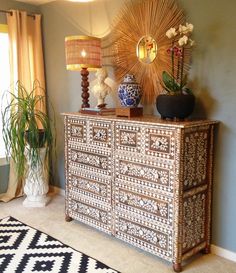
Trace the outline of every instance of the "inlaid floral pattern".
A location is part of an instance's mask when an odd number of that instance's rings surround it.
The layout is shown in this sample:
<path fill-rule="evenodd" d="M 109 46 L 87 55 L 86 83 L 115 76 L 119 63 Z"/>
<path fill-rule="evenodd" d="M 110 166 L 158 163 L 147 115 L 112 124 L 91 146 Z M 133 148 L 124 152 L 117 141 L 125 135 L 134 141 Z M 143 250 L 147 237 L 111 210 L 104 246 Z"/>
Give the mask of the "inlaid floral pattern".
<path fill-rule="evenodd" d="M 73 137 L 77 137 L 82 138 L 83 136 L 83 128 L 82 126 L 78 126 L 77 124 L 77 126 L 73 125 L 71 127 L 71 134 Z"/>
<path fill-rule="evenodd" d="M 93 130 L 93 139 L 97 141 L 99 141 L 106 142 L 107 140 L 107 129 L 103 128 L 94 127 Z"/>
<path fill-rule="evenodd" d="M 207 162 L 208 140 L 208 135 L 206 131 L 204 132 L 195 132 L 187 134 L 186 133 L 185 142 L 185 153 L 184 184 L 185 188 L 187 188 L 198 185 L 204 183 L 206 179 L 207 167 Z"/>
<path fill-rule="evenodd" d="M 104 169 L 107 169 L 108 167 L 108 165 L 107 158 L 102 156 L 95 155 L 87 153 L 79 152 L 81 151 L 76 151 L 72 150 L 71 155 L 72 160 L 77 162 L 96 167 Z"/>
<path fill-rule="evenodd" d="M 158 206 L 161 216 L 166 217 L 167 217 L 168 209 L 168 208 L 167 204 L 163 203 L 158 203 Z"/>
<path fill-rule="evenodd" d="M 130 222 L 120 219 L 119 225 L 119 229 L 120 231 L 136 237 L 144 240 L 150 243 L 155 245 L 159 245 L 161 248 L 165 249 L 167 245 L 167 239 L 165 235 L 161 234 L 159 234 L 155 231 L 142 226 L 140 226 L 131 222 Z"/>
<path fill-rule="evenodd" d="M 183 234 L 183 250 L 188 249 L 193 247 L 199 244 L 204 239 L 205 235 L 205 207 L 206 197 L 204 193 L 200 194 L 198 194 L 188 198 L 184 201 L 184 225 Z"/>
<path fill-rule="evenodd" d="M 142 196 L 136 195 L 132 193 L 123 191 L 120 191 L 119 195 L 119 199 L 122 203 L 137 207 L 138 208 L 140 208 L 152 213 L 156 213 L 159 214 L 164 217 L 167 217 L 167 213 L 168 207 L 167 209 L 167 204 L 164 203 L 156 200 L 150 199 L 147 198 Z"/>
<path fill-rule="evenodd" d="M 162 184 L 167 185 L 169 181 L 169 176 L 168 171 L 162 170 L 154 167 L 150 167 L 133 163 L 123 162 L 125 161 L 120 161 L 120 173 L 124 175 L 133 176 L 138 178 L 143 179 L 154 181 Z"/>
<path fill-rule="evenodd" d="M 73 186 L 78 187 L 80 188 L 91 192 L 102 196 L 105 197 L 107 196 L 107 189 L 106 185 L 105 185 L 91 181 L 80 178 L 73 177 L 72 180 L 72 182 Z"/>
<path fill-rule="evenodd" d="M 120 143 L 121 145 L 125 145 L 136 146 L 136 133 L 134 132 L 124 131 L 120 131 Z"/>
<path fill-rule="evenodd" d="M 139 125 L 134 122 L 118 122 L 120 121 L 116 122 L 115 131 L 114 138 L 115 136 L 115 146 L 117 150 L 129 152 L 140 153 L 141 148 L 142 144 L 141 145 L 143 130 L 142 126 Z"/>
<path fill-rule="evenodd" d="M 167 138 L 165 137 L 158 136 L 154 135 L 151 135 L 150 138 L 150 143 L 151 149 L 158 150 L 164 152 L 169 152 L 169 142 Z"/>
<path fill-rule="evenodd" d="M 78 157 L 78 156 L 77 152 L 73 151 L 72 150 L 71 157 L 72 161 L 76 161 Z"/>
<path fill-rule="evenodd" d="M 176 131 L 172 129 L 169 128 L 163 129 L 156 127 L 151 127 L 145 130 L 145 143 L 146 141 L 145 149 L 145 153 L 148 155 L 154 156 L 158 158 L 162 158 L 168 160 L 174 160 L 176 155 L 176 144 L 177 138 Z"/>
<path fill-rule="evenodd" d="M 107 213 L 99 210 L 95 208 L 91 207 L 81 203 L 77 202 L 77 210 L 78 212 L 93 218 L 104 223 L 105 224 L 107 224 Z"/>

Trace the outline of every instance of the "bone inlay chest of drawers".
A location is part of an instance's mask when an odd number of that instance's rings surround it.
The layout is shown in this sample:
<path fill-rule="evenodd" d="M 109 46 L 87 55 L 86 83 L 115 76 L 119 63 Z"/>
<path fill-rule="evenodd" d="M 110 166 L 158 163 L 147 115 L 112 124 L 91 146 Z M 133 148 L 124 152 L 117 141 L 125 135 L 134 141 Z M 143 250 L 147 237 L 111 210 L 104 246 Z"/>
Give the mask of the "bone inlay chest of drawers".
<path fill-rule="evenodd" d="M 212 165 L 214 128 L 217 122 L 204 120 L 199 121 L 179 122 L 164 121 L 154 117 L 147 117 L 128 119 L 109 116 L 104 117 L 78 114 L 79 113 L 68 113 L 64 115 L 65 127 L 65 162 L 66 184 L 66 220 L 75 219 L 101 230 L 135 246 L 152 253 L 173 263 L 175 271 L 181 271 L 181 261 L 202 250 L 209 251 L 211 208 Z"/>

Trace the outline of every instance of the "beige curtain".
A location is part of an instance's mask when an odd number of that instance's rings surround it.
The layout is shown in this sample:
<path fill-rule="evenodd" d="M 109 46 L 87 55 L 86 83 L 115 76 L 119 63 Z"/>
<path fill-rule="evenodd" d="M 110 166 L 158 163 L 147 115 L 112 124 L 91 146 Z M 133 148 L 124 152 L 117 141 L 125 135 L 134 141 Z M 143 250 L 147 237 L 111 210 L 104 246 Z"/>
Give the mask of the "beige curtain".
<path fill-rule="evenodd" d="M 12 10 L 12 14 L 7 14 L 7 19 L 9 36 L 10 46 L 11 75 L 11 82 L 15 84 L 18 79 L 22 83 L 26 90 L 31 91 L 35 80 L 39 81 L 41 86 L 45 89 L 44 63 L 42 46 L 41 25 L 41 15 L 35 15 L 34 17 L 28 16 L 25 11 L 20 11 Z M 19 181 L 14 170 L 14 164 L 11 160 L 10 165 L 10 172 L 7 192 L 0 195 L 0 201 L 8 202 L 12 199 L 23 195 L 23 181 Z M 42 111 L 46 112 L 46 103 L 40 106 Z M 37 89 L 40 93 L 43 90 Z M 15 92 L 17 90 L 11 90 Z"/>

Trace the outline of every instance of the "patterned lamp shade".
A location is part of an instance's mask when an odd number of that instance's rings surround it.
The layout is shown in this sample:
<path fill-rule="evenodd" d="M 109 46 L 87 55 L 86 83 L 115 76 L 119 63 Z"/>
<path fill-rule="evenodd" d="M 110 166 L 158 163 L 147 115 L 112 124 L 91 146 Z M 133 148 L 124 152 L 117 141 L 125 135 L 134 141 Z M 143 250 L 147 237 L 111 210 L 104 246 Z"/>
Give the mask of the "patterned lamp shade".
<path fill-rule="evenodd" d="M 101 67 L 101 41 L 99 38 L 87 36 L 70 36 L 65 38 L 66 63 L 67 70 L 80 70 L 83 68 L 87 68 L 90 70 Z"/>

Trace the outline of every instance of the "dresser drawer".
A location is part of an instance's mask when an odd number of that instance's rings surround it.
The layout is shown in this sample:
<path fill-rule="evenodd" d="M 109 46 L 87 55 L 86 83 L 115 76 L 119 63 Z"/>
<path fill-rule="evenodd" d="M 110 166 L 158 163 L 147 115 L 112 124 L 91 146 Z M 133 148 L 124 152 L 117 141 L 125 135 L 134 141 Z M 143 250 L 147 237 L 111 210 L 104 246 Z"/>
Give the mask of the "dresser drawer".
<path fill-rule="evenodd" d="M 126 183 L 123 181 L 116 181 L 115 188 L 115 209 L 123 212 L 124 213 L 130 213 L 134 214 L 138 217 L 145 217 L 149 221 L 155 223 L 159 222 L 167 225 L 172 226 L 173 218 L 173 198 L 147 191 L 141 186 L 139 187 Z"/>
<path fill-rule="evenodd" d="M 176 130 L 172 129 L 163 128 L 159 126 L 160 127 L 151 127 L 145 128 L 145 132 L 143 141 L 145 144 L 145 154 L 151 156 L 157 157 L 162 159 L 171 161 L 175 160 L 176 156 L 177 149 L 176 148 L 176 141 L 178 137 Z"/>
<path fill-rule="evenodd" d="M 77 145 L 73 143 L 69 143 L 67 152 L 68 154 L 68 163 L 69 167 L 75 170 L 79 170 L 81 169 L 85 171 L 96 173 L 98 173 L 109 176 L 111 175 L 111 161 L 112 163 L 111 151 L 110 151 L 106 149 L 102 149 L 102 150 L 91 147 L 87 145 Z"/>
<path fill-rule="evenodd" d="M 172 229 L 168 229 L 162 226 L 151 223 L 141 218 L 136 218 L 132 215 L 125 214 L 118 211 L 116 211 L 115 224 L 115 237 L 116 237 L 124 241 L 142 249 L 157 255 L 170 261 L 172 260 L 172 253 L 173 249 L 172 242 Z"/>
<path fill-rule="evenodd" d="M 104 203 L 110 204 L 111 202 L 111 184 L 110 180 L 105 179 L 98 176 L 91 176 L 87 175 L 87 177 L 82 177 L 83 173 L 80 173 L 80 177 L 76 174 L 69 172 L 68 177 L 68 183 L 70 190 L 71 191 L 75 193 L 79 196 L 83 196 L 88 199 L 92 199 L 100 201 Z"/>
<path fill-rule="evenodd" d="M 68 198 L 67 203 L 67 209 L 68 215 L 74 219 L 76 219 L 87 224 L 105 232 L 111 234 L 111 208 L 108 206 L 99 205 L 92 202 L 89 203 L 91 204 L 86 203 L 81 200 L 81 201 L 76 200 L 76 196 L 72 193 L 70 193 L 70 195 L 66 198 Z"/>
<path fill-rule="evenodd" d="M 118 154 L 115 157 L 115 178 L 121 180 L 126 181 L 129 183 L 133 183 L 138 186 L 138 185 L 142 186 L 147 190 L 156 192 L 163 191 L 168 194 L 173 194 L 174 174 L 175 174 L 174 169 L 174 165 L 169 165 L 165 163 L 149 158 L 138 157 L 138 156 L 134 157 Z"/>
<path fill-rule="evenodd" d="M 112 144 L 112 122 L 107 121 L 103 121 L 89 120 L 88 122 L 87 120 L 88 132 L 88 145 L 91 146 L 95 146 L 97 150 L 98 149 L 102 149 L 106 148 L 110 149 Z"/>
<path fill-rule="evenodd" d="M 68 140 L 69 141 L 81 143 L 86 143 L 87 139 L 86 140 L 87 130 L 86 132 L 87 125 L 86 120 L 82 118 L 72 118 L 68 117 L 67 119 L 66 136 Z"/>
<path fill-rule="evenodd" d="M 142 126 L 138 125 L 134 123 L 129 123 L 127 124 L 116 122 L 115 129 L 115 149 L 117 149 L 117 153 L 119 151 L 123 152 L 123 151 L 127 152 L 131 152 L 140 153 L 141 151 L 141 132 Z"/>

